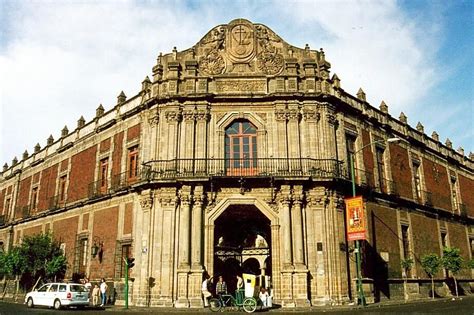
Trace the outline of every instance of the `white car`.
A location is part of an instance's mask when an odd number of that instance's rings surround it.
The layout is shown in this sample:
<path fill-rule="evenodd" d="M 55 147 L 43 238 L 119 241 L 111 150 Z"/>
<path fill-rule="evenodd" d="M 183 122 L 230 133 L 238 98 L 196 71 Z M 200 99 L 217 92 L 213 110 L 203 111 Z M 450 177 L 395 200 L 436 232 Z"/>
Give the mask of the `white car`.
<path fill-rule="evenodd" d="M 75 283 L 47 283 L 38 289 L 28 293 L 25 298 L 25 302 L 29 308 L 36 306 L 43 306 L 54 307 L 55 309 L 59 309 L 64 306 L 69 306 L 84 307 L 89 305 L 89 300 L 90 292 L 84 285 Z"/>

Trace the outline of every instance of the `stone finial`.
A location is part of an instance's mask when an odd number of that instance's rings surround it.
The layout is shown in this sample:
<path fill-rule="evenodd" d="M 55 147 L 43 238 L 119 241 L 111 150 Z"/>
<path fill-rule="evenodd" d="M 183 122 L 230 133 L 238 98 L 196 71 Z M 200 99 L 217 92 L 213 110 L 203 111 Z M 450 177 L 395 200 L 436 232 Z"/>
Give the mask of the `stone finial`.
<path fill-rule="evenodd" d="M 334 75 L 333 75 L 331 80 L 333 81 L 333 86 L 337 88 L 340 88 L 340 80 L 335 72 Z"/>
<path fill-rule="evenodd" d="M 306 43 L 305 46 L 305 50 L 308 51 L 310 50 L 310 48 L 309 44 Z"/>
<path fill-rule="evenodd" d="M 452 149 L 452 143 L 449 138 L 447 138 L 445 144 L 448 148 Z"/>
<path fill-rule="evenodd" d="M 433 131 L 431 136 L 435 141 L 439 142 L 439 136 L 437 132 L 435 131 Z"/>
<path fill-rule="evenodd" d="M 85 124 L 85 120 L 83 116 L 81 116 L 77 122 L 77 128 L 82 128 Z"/>
<path fill-rule="evenodd" d="M 325 59 L 325 54 L 322 47 L 321 49 L 320 47 L 320 61 L 323 61 L 324 63 Z"/>
<path fill-rule="evenodd" d="M 37 143 L 34 148 L 34 153 L 36 153 L 40 151 L 41 149 L 41 147 L 39 143 Z"/>
<path fill-rule="evenodd" d="M 98 108 L 96 110 L 96 118 L 101 118 L 99 117 L 103 116 L 104 112 L 104 108 L 102 104 L 100 104 Z"/>
<path fill-rule="evenodd" d="M 118 95 L 117 100 L 117 104 L 120 104 L 125 102 L 127 98 L 123 91 L 120 91 L 122 92 Z"/>
<path fill-rule="evenodd" d="M 364 91 L 363 92 L 362 88 L 359 88 L 358 92 L 357 93 L 357 97 L 359 100 L 366 101 L 366 95 Z"/>
<path fill-rule="evenodd" d="M 3 170 L 4 172 L 8 169 L 8 165 L 6 162 L 3 166 Z"/>
<path fill-rule="evenodd" d="M 470 152 L 469 155 L 469 159 L 473 160 L 474 162 L 474 153 L 472 152 Z"/>
<path fill-rule="evenodd" d="M 459 147 L 457 150 L 457 152 L 463 156 L 464 156 L 465 152 L 463 147 Z"/>
<path fill-rule="evenodd" d="M 29 154 L 27 150 L 25 150 L 22 156 L 23 161 L 24 160 L 28 158 L 29 156 Z"/>
<path fill-rule="evenodd" d="M 162 63 L 162 59 L 163 55 L 162 52 L 160 52 L 158 57 L 157 58 L 157 65 L 161 65 Z"/>
<path fill-rule="evenodd" d="M 173 56 L 173 60 L 177 60 L 177 50 L 176 46 L 174 46 L 172 52 Z"/>
<path fill-rule="evenodd" d="M 388 107 L 384 101 L 382 100 L 381 104 L 380 104 L 379 108 L 383 113 L 388 114 Z"/>
<path fill-rule="evenodd" d="M 148 76 L 146 76 L 144 80 L 142 82 L 142 91 L 147 90 L 148 90 L 151 84 L 151 82 Z"/>
<path fill-rule="evenodd" d="M 418 122 L 416 126 L 417 131 L 421 133 L 424 133 L 424 126 L 420 123 L 422 122 Z"/>
<path fill-rule="evenodd" d="M 405 123 L 403 124 L 407 124 L 407 116 L 402 112 L 401 111 L 399 118 L 400 122 Z"/>
<path fill-rule="evenodd" d="M 50 135 L 47 140 L 47 145 L 49 145 L 53 144 L 54 140 L 53 136 L 51 135 Z"/>
<path fill-rule="evenodd" d="M 66 125 L 65 125 L 63 129 L 61 131 L 61 136 L 64 137 L 68 135 L 69 133 L 69 131 Z"/>
<path fill-rule="evenodd" d="M 15 156 L 12 161 L 12 166 L 15 166 L 18 162 L 18 160 L 16 156 Z"/>

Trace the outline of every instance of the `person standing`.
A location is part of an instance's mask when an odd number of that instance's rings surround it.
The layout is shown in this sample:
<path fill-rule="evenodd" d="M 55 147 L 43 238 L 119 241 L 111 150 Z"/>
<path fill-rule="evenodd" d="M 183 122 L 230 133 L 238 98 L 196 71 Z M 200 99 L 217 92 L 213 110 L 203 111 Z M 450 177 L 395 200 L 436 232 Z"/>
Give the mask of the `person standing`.
<path fill-rule="evenodd" d="M 98 285 L 96 283 L 92 291 L 92 304 L 94 307 L 98 305 L 99 305 L 100 290 Z"/>
<path fill-rule="evenodd" d="M 105 305 L 107 300 L 106 299 L 106 295 L 107 289 L 108 287 L 106 283 L 105 278 L 102 278 L 100 286 L 100 290 L 102 301 L 101 299 L 102 304 L 100 305 L 101 307 Z"/>
<path fill-rule="evenodd" d="M 243 302 L 244 296 L 244 283 L 242 278 L 239 274 L 235 277 L 237 278 L 236 291 L 236 297 L 237 301 L 239 304 Z"/>
<path fill-rule="evenodd" d="M 227 286 L 224 280 L 223 281 L 223 276 L 219 276 L 218 281 L 216 285 L 216 294 L 219 295 L 226 294 L 227 292 Z"/>
<path fill-rule="evenodd" d="M 204 279 L 202 283 L 202 293 L 204 301 L 204 307 L 208 307 L 209 305 L 209 304 L 208 297 L 209 299 L 212 295 L 209 291 L 209 282 L 212 277 L 208 277 L 210 276 L 206 273 L 204 275 Z"/>

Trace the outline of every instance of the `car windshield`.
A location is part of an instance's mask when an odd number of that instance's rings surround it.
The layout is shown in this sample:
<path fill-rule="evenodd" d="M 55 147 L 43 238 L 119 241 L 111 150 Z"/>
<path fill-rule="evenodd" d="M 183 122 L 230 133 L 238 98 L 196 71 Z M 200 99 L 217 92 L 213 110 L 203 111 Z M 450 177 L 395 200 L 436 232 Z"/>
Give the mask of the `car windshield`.
<path fill-rule="evenodd" d="M 87 288 L 85 286 L 81 285 L 71 285 L 70 287 L 70 291 L 73 292 L 88 292 Z"/>
<path fill-rule="evenodd" d="M 50 284 L 45 284 L 47 285 L 44 285 L 38 289 L 38 292 L 43 292 L 47 291 L 48 288 Z"/>

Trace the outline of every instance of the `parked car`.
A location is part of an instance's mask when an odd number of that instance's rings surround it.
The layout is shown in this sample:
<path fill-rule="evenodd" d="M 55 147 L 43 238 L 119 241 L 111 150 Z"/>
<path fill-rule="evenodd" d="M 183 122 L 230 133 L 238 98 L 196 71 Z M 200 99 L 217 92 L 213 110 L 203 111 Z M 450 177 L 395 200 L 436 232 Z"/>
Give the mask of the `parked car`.
<path fill-rule="evenodd" d="M 25 302 L 29 308 L 36 306 L 43 306 L 54 307 L 55 309 L 59 309 L 64 306 L 67 307 L 71 306 L 84 307 L 89 305 L 90 292 L 84 285 L 75 283 L 46 283 L 38 289 L 28 293 L 25 298 Z"/>

